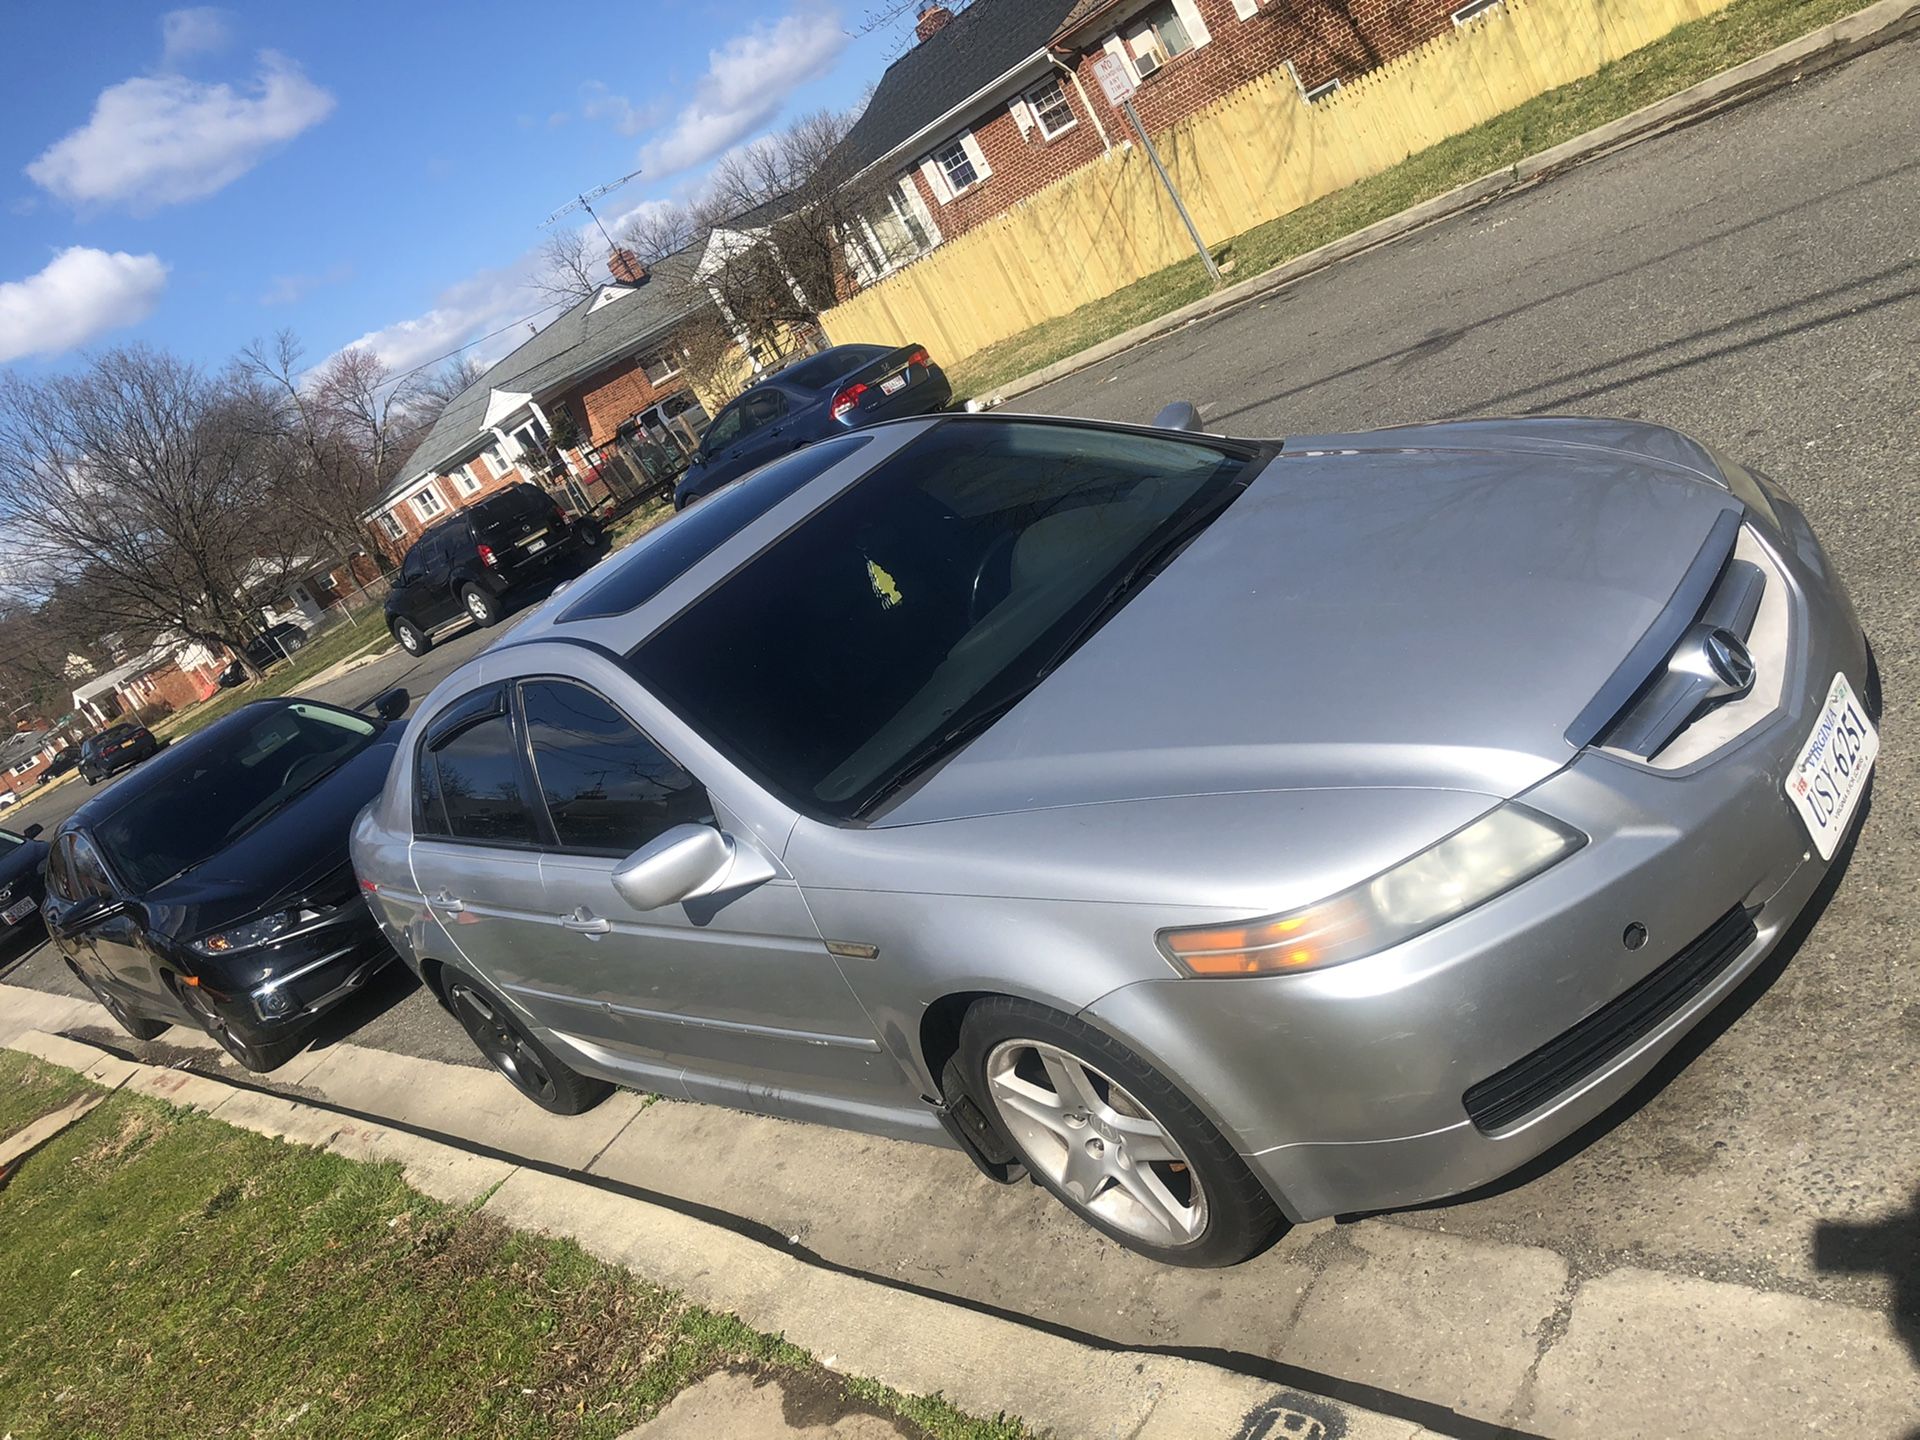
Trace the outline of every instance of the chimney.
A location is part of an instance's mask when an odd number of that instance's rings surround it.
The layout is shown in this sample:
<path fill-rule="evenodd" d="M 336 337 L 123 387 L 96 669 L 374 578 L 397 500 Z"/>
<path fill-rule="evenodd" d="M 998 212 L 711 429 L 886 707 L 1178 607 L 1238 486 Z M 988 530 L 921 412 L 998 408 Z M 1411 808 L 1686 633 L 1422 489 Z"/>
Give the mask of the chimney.
<path fill-rule="evenodd" d="M 942 4 L 930 3 L 922 6 L 917 19 L 916 29 L 918 41 L 923 43 L 951 22 L 954 17 L 952 11 Z"/>
<path fill-rule="evenodd" d="M 611 251 L 608 258 L 608 266 L 611 276 L 621 283 L 637 285 L 645 283 L 649 277 L 649 270 L 632 249 L 621 247 Z"/>

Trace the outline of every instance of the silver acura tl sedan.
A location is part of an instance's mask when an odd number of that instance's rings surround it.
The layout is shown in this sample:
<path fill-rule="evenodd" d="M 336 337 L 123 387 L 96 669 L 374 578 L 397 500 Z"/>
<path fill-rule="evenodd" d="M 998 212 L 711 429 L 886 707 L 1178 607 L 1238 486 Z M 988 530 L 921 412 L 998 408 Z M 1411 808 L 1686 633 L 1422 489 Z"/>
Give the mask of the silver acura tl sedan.
<path fill-rule="evenodd" d="M 1038 418 L 952 416 L 895 423 L 818 444 L 760 470 L 657 529 L 439 685 L 411 721 L 384 793 L 357 820 L 353 859 L 384 929 L 501 1071 L 536 1104 L 574 1113 L 618 1086 L 961 1148 L 995 1178 L 1030 1176 L 1109 1237 L 1174 1264 L 1234 1263 L 1294 1220 L 1405 1205 L 1466 1190 L 1515 1169 L 1607 1108 L 1758 965 L 1813 896 L 1858 819 L 1877 745 L 1871 656 L 1847 597 L 1801 512 L 1771 483 L 1673 430 L 1600 420 L 1487 421 L 1253 443 L 1199 435 L 1184 408 L 1153 429 Z"/>

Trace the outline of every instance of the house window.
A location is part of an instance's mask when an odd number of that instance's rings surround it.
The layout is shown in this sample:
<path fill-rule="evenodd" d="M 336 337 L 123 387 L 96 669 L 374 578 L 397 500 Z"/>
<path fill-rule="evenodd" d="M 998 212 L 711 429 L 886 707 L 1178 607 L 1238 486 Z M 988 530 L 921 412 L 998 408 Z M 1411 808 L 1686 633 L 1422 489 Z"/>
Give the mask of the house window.
<path fill-rule="evenodd" d="M 35 768 L 40 762 L 39 758 L 35 756 L 9 768 L 8 774 L 13 777 L 22 776 Z"/>
<path fill-rule="evenodd" d="M 1140 68 L 1147 72 L 1193 49 L 1195 44 L 1186 24 L 1176 10 L 1172 0 L 1164 0 L 1140 16 L 1128 37 L 1128 43 L 1136 60 L 1144 60 L 1151 54 L 1156 62 Z"/>
<path fill-rule="evenodd" d="M 1452 23 L 1457 27 L 1463 26 L 1491 11 L 1504 5 L 1505 0 L 1474 0 L 1451 13 Z"/>
<path fill-rule="evenodd" d="M 650 384 L 657 385 L 679 373 L 679 368 L 669 351 L 642 357 L 641 364 L 642 371 Z"/>
<path fill-rule="evenodd" d="M 496 441 L 482 452 L 490 474 L 496 478 L 501 478 L 505 476 L 510 467 L 500 443 Z"/>
<path fill-rule="evenodd" d="M 395 540 L 403 539 L 405 533 L 403 525 L 393 512 L 389 511 L 380 513 L 378 520 L 384 533 L 389 538 Z"/>
<path fill-rule="evenodd" d="M 1310 104 L 1330 96 L 1341 88 L 1342 81 L 1336 77 L 1320 83 L 1311 88 L 1306 87 L 1301 80 L 1298 72 L 1292 61 L 1288 60 L 1283 63 L 1305 101 Z"/>
<path fill-rule="evenodd" d="M 475 494 L 482 488 L 482 483 L 473 473 L 470 464 L 464 464 L 454 470 L 450 475 L 460 496 L 465 497 Z"/>
<path fill-rule="evenodd" d="M 535 418 L 512 432 L 512 437 L 519 456 L 524 460 L 532 457 L 544 467 L 550 456 L 550 444 L 547 429 Z"/>
<path fill-rule="evenodd" d="M 956 194 L 978 183 L 980 178 L 962 138 L 957 138 L 936 152 L 934 158 L 951 191 Z"/>
<path fill-rule="evenodd" d="M 1026 100 L 1035 118 L 1043 138 L 1050 140 L 1070 130 L 1077 123 L 1060 81 L 1056 76 L 1027 93 Z"/>
<path fill-rule="evenodd" d="M 423 521 L 430 520 L 445 511 L 447 507 L 440 497 L 435 487 L 430 484 L 423 487 L 409 498 L 416 513 Z"/>

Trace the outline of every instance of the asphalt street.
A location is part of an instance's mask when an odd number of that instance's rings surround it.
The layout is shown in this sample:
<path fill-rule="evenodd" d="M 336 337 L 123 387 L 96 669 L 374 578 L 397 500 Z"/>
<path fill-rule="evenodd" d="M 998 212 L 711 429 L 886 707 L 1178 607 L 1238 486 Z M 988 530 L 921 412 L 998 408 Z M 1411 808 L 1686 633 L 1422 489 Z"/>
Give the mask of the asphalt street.
<path fill-rule="evenodd" d="M 817 1187 L 809 1241 L 820 1252 L 1129 1343 L 1229 1345 L 1296 1360 L 1316 1354 L 1308 1326 L 1340 1323 L 1302 1298 L 1319 1278 L 1369 1256 L 1400 1282 L 1381 1291 L 1372 1318 L 1323 1369 L 1374 1343 L 1377 1382 L 1493 1419 L 1526 1417 L 1567 1324 L 1573 1289 L 1631 1265 L 1679 1283 L 1703 1278 L 1894 1314 L 1915 1356 L 1890 1348 L 1889 1367 L 1920 1358 L 1920 911 L 1920 753 L 1911 712 L 1920 677 L 1920 42 L 1907 41 L 1695 126 L 1643 143 L 1326 271 L 1015 401 L 1010 408 L 1145 421 L 1174 398 L 1196 401 L 1209 428 L 1241 436 L 1301 434 L 1469 415 L 1571 413 L 1637 417 L 1688 429 L 1774 476 L 1800 501 L 1824 539 L 1876 644 L 1886 694 L 1882 753 L 1865 828 L 1838 888 L 1801 934 L 1632 1099 L 1546 1162 L 1486 1195 L 1295 1235 L 1240 1271 L 1191 1279 L 1149 1266 L 1045 1215 L 1044 1197 L 947 1193 L 928 1177 L 906 1213 L 874 1217 L 838 1190 L 834 1174 L 956 1176 L 911 1148 L 792 1126 L 792 1173 L 726 1158 L 729 1134 L 765 1124 L 714 1112 L 683 1122 L 701 1144 L 670 1183 L 700 1191 L 702 1167 L 732 1176 L 719 1200 L 778 1224 L 802 1175 Z M 340 1019 L 359 1045 L 471 1063 L 465 1035 L 397 979 Z M 1440 1239 L 1474 1241 L 1486 1255 L 1541 1257 L 1537 1314 L 1519 1316 L 1472 1272 L 1440 1285 Z M 324 697 L 357 704 L 395 683 L 421 691 L 493 635 L 456 639 L 421 661 L 393 657 L 334 682 Z M 4 979 L 77 994 L 44 950 Z M 70 785 L 7 821 L 46 823 L 80 797 Z M 653 1106 L 648 1124 L 667 1125 L 691 1106 Z"/>

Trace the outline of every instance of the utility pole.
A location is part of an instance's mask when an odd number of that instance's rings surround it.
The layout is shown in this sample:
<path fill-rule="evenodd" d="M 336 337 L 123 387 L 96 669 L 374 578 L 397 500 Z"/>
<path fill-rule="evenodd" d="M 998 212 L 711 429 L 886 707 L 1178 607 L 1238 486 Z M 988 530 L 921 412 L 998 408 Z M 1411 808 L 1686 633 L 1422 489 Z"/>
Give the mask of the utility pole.
<path fill-rule="evenodd" d="M 1108 101 L 1121 110 L 1131 125 L 1186 229 L 1211 281 L 1217 286 L 1223 278 L 1133 104 L 1132 98 L 1138 86 L 1119 57 L 1108 52 L 1094 63 L 1095 74 Z"/>

